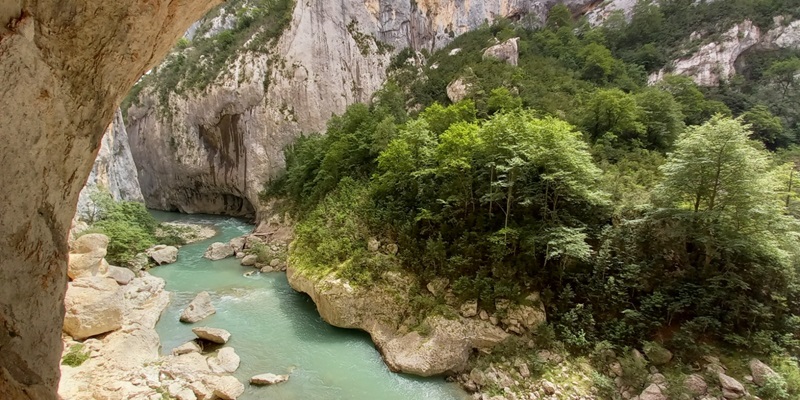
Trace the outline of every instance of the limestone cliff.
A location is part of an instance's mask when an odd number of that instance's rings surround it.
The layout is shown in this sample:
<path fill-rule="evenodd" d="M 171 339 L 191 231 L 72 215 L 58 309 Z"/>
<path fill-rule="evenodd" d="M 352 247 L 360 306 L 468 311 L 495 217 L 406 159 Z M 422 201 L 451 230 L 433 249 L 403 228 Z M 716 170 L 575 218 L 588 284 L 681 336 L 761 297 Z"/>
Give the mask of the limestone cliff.
<path fill-rule="evenodd" d="M 169 96 L 169 104 L 162 104 L 152 87 L 141 90 L 135 105 L 128 110 L 127 127 L 145 201 L 150 208 L 237 215 L 251 215 L 257 207 L 259 190 L 283 167 L 283 149 L 300 134 L 321 131 L 332 114 L 341 114 L 351 103 L 368 101 L 386 79 L 385 70 L 393 54 L 404 48 L 437 50 L 447 44 L 457 35 L 500 17 L 536 23 L 542 22 L 548 8 L 558 1 L 512 0 L 497 2 L 473 2 L 458 0 L 397 1 L 371 0 L 361 2 L 312 0 L 296 2 L 289 26 L 267 52 L 241 49 L 215 81 L 202 92 Z M 580 13 L 597 0 L 567 0 L 567 4 Z M 209 29 L 216 30 L 227 18 L 215 13 Z M 169 117 L 158 112 L 162 109 L 169 109 Z"/>
<path fill-rule="evenodd" d="M 0 399 L 56 399 L 66 284 L 67 234 L 80 191 L 88 177 L 104 131 L 112 120 L 117 104 L 139 76 L 159 61 L 190 24 L 219 2 L 215 0 L 126 0 L 110 2 L 13 0 L 0 2 L 0 132 L 0 163 L 4 166 L 0 178 L 0 202 L 3 206 L 0 221 L 3 238 L 0 242 L 0 368 Z"/>
<path fill-rule="evenodd" d="M 107 190 L 115 201 L 135 201 L 140 202 L 144 201 L 138 181 L 138 176 L 131 152 L 127 134 L 121 112 L 118 108 L 115 114 L 114 119 L 105 132 L 101 144 L 98 154 L 88 179 L 79 196 L 76 213 L 76 218 L 82 220 L 91 218 L 93 203 L 91 199 L 91 194 L 99 190 Z"/>
<path fill-rule="evenodd" d="M 749 51 L 771 49 L 800 49 L 800 19 L 787 24 L 781 18 L 776 17 L 776 27 L 768 31 L 764 32 L 750 20 L 746 20 L 734 26 L 719 36 L 718 40 L 706 42 L 706 35 L 695 32 L 691 37 L 687 46 L 700 46 L 698 50 L 689 56 L 673 61 L 672 66 L 661 70 L 653 74 L 649 78 L 650 83 L 654 83 L 662 79 L 664 75 L 669 73 L 689 76 L 700 86 L 716 86 L 721 82 L 729 79 L 735 75 L 737 63 L 741 57 Z"/>

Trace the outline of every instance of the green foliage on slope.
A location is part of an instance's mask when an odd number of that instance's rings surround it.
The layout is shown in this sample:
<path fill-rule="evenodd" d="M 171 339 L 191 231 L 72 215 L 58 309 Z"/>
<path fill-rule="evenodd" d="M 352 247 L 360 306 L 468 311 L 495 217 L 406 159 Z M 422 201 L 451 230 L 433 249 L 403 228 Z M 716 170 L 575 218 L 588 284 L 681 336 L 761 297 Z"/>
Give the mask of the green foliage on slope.
<path fill-rule="evenodd" d="M 641 29 L 636 22 L 612 30 L 577 24 L 562 17 L 533 32 L 502 21 L 456 38 L 451 46 L 430 56 L 421 68 L 406 62 L 411 53 L 402 51 L 390 65 L 391 80 L 369 105 L 355 105 L 331 121 L 325 136 L 309 135 L 287 149 L 287 173 L 267 188 L 265 195 L 285 198 L 299 221 L 293 256 L 294 265 L 326 273 L 333 270 L 364 285 L 392 268 L 405 268 L 427 281 L 446 276 L 456 297 L 479 300 L 482 307 L 492 309 L 497 298 L 517 300 L 529 291 L 541 291 L 555 336 L 573 350 L 588 351 L 603 339 L 621 347 L 658 339 L 689 357 L 702 354 L 703 345 L 723 343 L 763 354 L 798 348 L 800 312 L 796 207 L 798 150 L 782 149 L 777 157 L 764 148 L 779 149 L 796 141 L 790 114 L 779 112 L 756 96 L 744 95 L 753 107 L 740 107 L 719 89 L 709 91 L 697 87 L 689 78 L 670 76 L 655 86 L 645 86 L 645 71 L 654 67 L 640 60 L 626 59 L 622 48 L 609 47 L 615 32 Z M 766 92 L 782 88 L 793 91 L 792 59 L 779 59 L 765 68 Z M 520 66 L 482 57 L 485 47 L 512 37 L 520 37 Z M 445 88 L 458 77 L 468 84 L 466 100 L 450 105 Z M 399 252 L 368 250 L 373 237 L 398 246 Z M 419 111 L 406 115 L 403 104 Z"/>

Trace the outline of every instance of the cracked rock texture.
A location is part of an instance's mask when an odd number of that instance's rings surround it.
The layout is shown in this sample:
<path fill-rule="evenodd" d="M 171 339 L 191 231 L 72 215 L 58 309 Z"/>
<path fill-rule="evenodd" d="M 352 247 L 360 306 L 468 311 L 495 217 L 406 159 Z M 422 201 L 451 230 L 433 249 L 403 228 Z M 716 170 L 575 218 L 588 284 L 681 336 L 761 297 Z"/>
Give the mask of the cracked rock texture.
<path fill-rule="evenodd" d="M 0 178 L 0 204 L 4 204 L 0 219 L 3 239 L 0 243 L 0 392 L 2 399 L 56 399 L 67 274 L 67 234 L 75 211 L 79 193 L 89 175 L 104 132 L 111 121 L 118 102 L 139 76 L 158 62 L 191 23 L 202 16 L 218 0 L 122 0 L 110 2 L 92 2 L 72 0 L 12 0 L 0 2 L 0 111 L 0 162 L 4 166 Z"/>

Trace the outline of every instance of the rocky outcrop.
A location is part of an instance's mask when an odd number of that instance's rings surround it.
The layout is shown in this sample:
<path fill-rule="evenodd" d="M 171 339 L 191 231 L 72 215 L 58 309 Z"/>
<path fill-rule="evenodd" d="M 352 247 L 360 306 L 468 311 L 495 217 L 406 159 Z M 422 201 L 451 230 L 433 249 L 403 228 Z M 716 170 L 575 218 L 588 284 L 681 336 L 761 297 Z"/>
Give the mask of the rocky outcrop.
<path fill-rule="evenodd" d="M 675 61 L 670 69 L 663 69 L 649 76 L 649 83 L 659 82 L 667 73 L 690 76 L 699 86 L 714 86 L 733 77 L 736 72 L 737 60 L 748 51 L 759 49 L 800 49 L 800 20 L 784 25 L 779 20 L 776 28 L 765 33 L 749 20 L 745 20 L 722 34 L 718 40 L 704 44 L 690 56 Z M 694 42 L 705 40 L 705 36 L 700 34 L 692 34 Z"/>
<path fill-rule="evenodd" d="M 778 377 L 774 370 L 773 370 L 767 365 L 757 359 L 752 359 L 748 365 L 750 369 L 753 379 L 753 383 L 759 386 L 763 386 L 771 379 Z"/>
<path fill-rule="evenodd" d="M 489 349 L 506 338 L 508 334 L 498 327 L 479 319 L 458 318 L 451 320 L 438 316 L 430 316 L 419 322 L 429 328 L 426 335 L 409 329 L 403 310 L 408 309 L 409 293 L 413 281 L 411 277 L 397 272 L 388 272 L 383 275 L 382 282 L 373 284 L 368 287 L 354 287 L 347 281 L 336 277 L 334 273 L 321 277 L 312 277 L 289 268 L 286 273 L 291 286 L 296 290 L 308 294 L 316 304 L 318 312 L 325 321 L 337 327 L 363 330 L 369 333 L 390 369 L 401 372 L 427 376 L 466 369 L 470 353 L 474 349 Z"/>
<path fill-rule="evenodd" d="M 180 317 L 181 322 L 193 323 L 198 322 L 217 312 L 212 304 L 209 292 L 203 291 L 197 295 L 183 311 Z"/>
<path fill-rule="evenodd" d="M 487 48 L 483 54 L 484 59 L 491 58 L 503 61 L 513 66 L 517 66 L 519 61 L 519 52 L 518 45 L 519 37 L 515 37 Z"/>
<path fill-rule="evenodd" d="M 96 209 L 91 197 L 93 193 L 102 190 L 108 192 L 115 201 L 133 201 L 140 202 L 144 201 L 138 181 L 138 175 L 130 148 L 121 110 L 117 109 L 113 120 L 104 133 L 98 154 L 89 177 L 79 195 L 76 213 L 76 218 L 80 220 L 91 221 L 95 219 Z"/>
<path fill-rule="evenodd" d="M 107 273 L 104 275 L 116 281 L 120 285 L 126 285 L 130 283 L 135 277 L 135 273 L 127 268 L 113 266 L 109 266 Z"/>
<path fill-rule="evenodd" d="M 367 102 L 386 80 L 386 69 L 393 53 L 408 47 L 415 49 L 439 49 L 461 34 L 498 18 L 507 18 L 539 24 L 556 0 L 485 2 L 466 2 L 454 0 L 417 1 L 371 0 L 366 2 L 313 0 L 297 2 L 288 28 L 268 52 L 241 52 L 228 62 L 228 67 L 205 91 L 187 96 L 171 95 L 167 106 L 149 87 L 141 91 L 138 103 L 128 110 L 128 127 L 134 158 L 141 173 L 140 182 L 147 205 L 152 208 L 189 212 L 222 213 L 229 215 L 253 215 L 259 200 L 258 194 L 266 183 L 282 170 L 284 163 L 283 149 L 303 132 L 323 132 L 328 119 L 355 102 Z M 599 0 L 568 0 L 563 2 L 580 11 Z M 160 109 L 171 109 L 169 117 L 159 114 Z"/>
<path fill-rule="evenodd" d="M 216 4 L 219 0 L 90 2 L 70 0 L 46 1 L 16 0 L 0 4 L 0 99 L 0 159 L 4 168 L 0 178 L 2 212 L 0 218 L 4 239 L 0 245 L 0 354 L 0 399 L 56 399 L 64 309 L 62 305 L 67 285 L 67 235 L 80 192 L 90 172 L 104 132 L 113 118 L 117 103 L 139 77 L 157 63 L 191 23 Z"/>
<path fill-rule="evenodd" d="M 141 378 L 140 372 L 147 364 L 152 363 L 159 358 L 159 338 L 154 328 L 156 323 L 169 301 L 169 294 L 164 290 L 165 282 L 144 272 L 141 277 L 132 279 L 126 286 L 119 287 L 109 278 L 81 278 L 69 285 L 81 284 L 83 281 L 105 279 L 102 286 L 109 291 L 115 290 L 114 305 L 119 308 L 121 328 L 99 339 L 86 339 L 83 344 L 90 354 L 90 358 L 78 367 L 61 366 L 62 375 L 59 393 L 64 399 L 79 400 L 101 398 L 119 399 L 130 398 L 145 398 L 143 394 L 155 392 L 145 381 L 138 382 Z M 72 339 L 80 339 L 76 337 L 66 337 L 65 349 L 78 344 Z"/>

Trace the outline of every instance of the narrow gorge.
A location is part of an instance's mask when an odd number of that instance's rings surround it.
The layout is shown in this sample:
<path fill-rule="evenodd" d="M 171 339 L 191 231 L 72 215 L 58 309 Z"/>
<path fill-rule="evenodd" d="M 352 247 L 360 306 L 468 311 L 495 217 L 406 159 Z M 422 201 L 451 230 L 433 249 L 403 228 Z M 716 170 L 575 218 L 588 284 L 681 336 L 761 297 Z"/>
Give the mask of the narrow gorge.
<path fill-rule="evenodd" d="M 398 399 L 465 400 L 594 399 L 793 399 L 800 395 L 800 206 L 800 8 L 790 0 L 693 1 L 689 0 L 511 0 L 492 3 L 455 0 L 248 0 L 124 1 L 118 4 L 53 3 L 16 0 L 0 7 L 1 135 L 3 201 L 0 282 L 0 399 Z"/>

